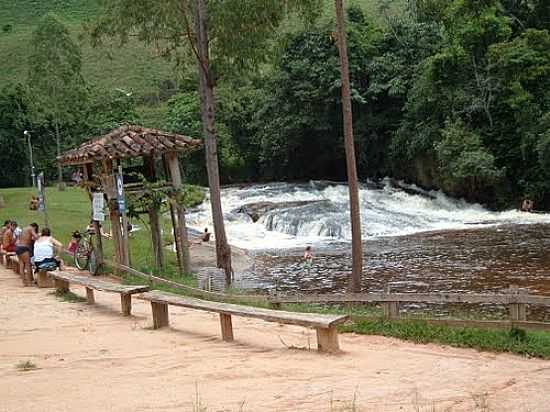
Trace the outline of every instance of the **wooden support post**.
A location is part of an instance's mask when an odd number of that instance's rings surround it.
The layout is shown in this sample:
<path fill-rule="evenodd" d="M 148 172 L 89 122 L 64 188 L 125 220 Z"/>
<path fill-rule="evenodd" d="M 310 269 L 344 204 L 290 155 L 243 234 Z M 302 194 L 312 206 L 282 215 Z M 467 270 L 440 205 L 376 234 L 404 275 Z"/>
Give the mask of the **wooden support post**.
<path fill-rule="evenodd" d="M 102 267 L 104 263 L 104 257 L 102 240 L 100 222 L 93 220 L 96 242 L 94 249 L 95 252 L 98 271 L 101 271 Z M 87 182 L 91 181 L 93 178 L 93 169 L 92 164 L 85 164 L 82 169 L 83 169 L 83 173 L 84 181 Z M 90 201 L 92 203 L 92 192 L 89 185 L 87 189 Z M 90 212 L 93 214 L 93 211 Z"/>
<path fill-rule="evenodd" d="M 86 287 L 86 289 L 87 303 L 91 305 L 95 304 L 95 301 L 94 290 L 90 288 Z"/>
<path fill-rule="evenodd" d="M 225 341 L 232 341 L 234 340 L 231 315 L 228 314 L 220 313 L 220 319 L 222 335 L 222 339 Z"/>
<path fill-rule="evenodd" d="M 113 242 L 113 247 L 115 262 L 119 264 L 125 264 L 124 259 L 124 254 L 122 245 L 123 241 L 119 216 L 118 212 L 116 209 L 114 201 L 116 197 L 115 181 L 114 181 L 112 160 L 106 158 L 103 162 L 103 173 L 106 175 L 104 184 L 109 185 L 107 193 L 110 201 L 109 204 L 109 213 L 111 224 L 111 231 Z"/>
<path fill-rule="evenodd" d="M 153 254 L 156 269 L 163 269 L 163 249 L 161 231 L 159 220 L 159 209 L 152 204 L 148 211 L 153 248 Z M 144 168 L 144 175 L 149 182 L 155 182 L 156 180 L 155 162 L 153 156 L 143 156 Z"/>
<path fill-rule="evenodd" d="M 132 303 L 132 298 L 131 294 L 126 294 L 123 293 L 120 295 L 121 299 L 121 309 L 124 316 L 129 316 L 131 315 Z"/>
<path fill-rule="evenodd" d="M 151 302 L 153 318 L 153 329 L 157 329 L 169 326 L 169 319 L 168 306 L 169 305 L 155 302 Z"/>
<path fill-rule="evenodd" d="M 399 302 L 382 302 L 384 318 L 389 319 L 394 319 L 399 318 Z"/>
<path fill-rule="evenodd" d="M 399 318 L 399 302 L 383 302 L 382 305 L 383 311 L 383 315 L 385 319 L 394 319 Z M 386 295 L 391 293 L 391 287 L 390 285 L 386 285 L 385 291 Z"/>
<path fill-rule="evenodd" d="M 65 293 L 69 292 L 69 283 L 66 281 L 58 279 L 55 279 L 54 281 L 55 287 L 59 293 Z"/>
<path fill-rule="evenodd" d="M 176 206 L 177 227 L 175 229 L 176 237 L 179 237 L 181 250 L 181 255 L 182 264 L 180 268 L 180 273 L 190 273 L 190 267 L 189 246 L 185 216 L 185 210 L 184 205 L 178 202 Z M 182 188 L 182 181 L 180 169 L 176 152 L 166 153 L 165 156 L 172 184 L 174 189 L 178 190 Z"/>
<path fill-rule="evenodd" d="M 121 244 L 120 248 L 121 250 L 122 264 L 126 266 L 130 266 L 129 241 L 128 222 L 126 210 L 125 208 L 121 213 L 119 210 L 119 214 L 121 214 L 122 224 L 122 231 Z M 123 171 L 120 159 L 118 162 L 118 175 L 122 177 Z"/>
<path fill-rule="evenodd" d="M 36 275 L 37 284 L 39 288 L 49 288 L 54 287 L 54 283 L 52 279 L 49 278 L 48 273 L 47 271 L 38 271 Z"/>
<path fill-rule="evenodd" d="M 509 313 L 511 321 L 527 321 L 526 308 L 526 303 L 509 303 Z M 510 285 L 510 294 L 513 295 L 518 296 L 526 292 L 520 290 L 517 285 Z"/>
<path fill-rule="evenodd" d="M 335 326 L 330 328 L 316 328 L 317 336 L 318 351 L 322 352 L 331 353 L 335 353 L 340 351 L 338 339 L 338 335 Z"/>

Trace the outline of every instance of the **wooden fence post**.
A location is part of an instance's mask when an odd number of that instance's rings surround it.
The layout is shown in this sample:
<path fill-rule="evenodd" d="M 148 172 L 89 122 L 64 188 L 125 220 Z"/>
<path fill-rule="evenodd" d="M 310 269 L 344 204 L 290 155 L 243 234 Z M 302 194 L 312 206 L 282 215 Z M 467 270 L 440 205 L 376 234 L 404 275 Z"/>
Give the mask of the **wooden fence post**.
<path fill-rule="evenodd" d="M 185 217 L 185 210 L 183 205 L 178 201 L 175 206 L 176 212 L 177 224 L 175 230 L 176 237 L 180 240 L 181 263 L 180 272 L 182 274 L 190 272 L 190 266 L 189 245 Z M 177 191 L 183 187 L 180 169 L 177 157 L 177 153 L 171 152 L 164 155 L 165 156 L 172 185 Z"/>
<path fill-rule="evenodd" d="M 399 302 L 395 302 L 387 301 L 389 302 L 384 302 L 382 303 L 384 318 L 387 319 L 395 319 L 399 318 Z M 387 285 L 385 290 L 386 294 L 390 294 L 391 293 L 391 289 L 390 285 Z"/>
<path fill-rule="evenodd" d="M 526 321 L 527 318 L 526 313 L 526 303 L 518 303 L 514 301 L 517 299 L 512 298 L 513 303 L 509 303 L 509 313 L 511 321 Z M 520 295 L 525 294 L 525 290 L 520 290 L 517 285 L 510 285 L 509 291 L 510 295 L 517 297 Z"/>

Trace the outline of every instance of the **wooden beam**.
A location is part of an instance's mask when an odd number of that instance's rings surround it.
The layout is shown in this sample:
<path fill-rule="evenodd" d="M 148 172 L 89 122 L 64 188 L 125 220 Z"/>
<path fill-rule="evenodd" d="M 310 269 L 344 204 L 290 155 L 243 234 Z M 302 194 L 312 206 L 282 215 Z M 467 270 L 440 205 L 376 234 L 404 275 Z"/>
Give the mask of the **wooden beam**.
<path fill-rule="evenodd" d="M 93 305 L 95 302 L 94 290 L 90 288 L 86 287 L 87 303 L 91 305 Z"/>
<path fill-rule="evenodd" d="M 111 233 L 113 241 L 113 249 L 115 261 L 120 264 L 129 264 L 124 261 L 124 253 L 122 247 L 123 242 L 120 221 L 118 212 L 115 207 L 114 198 L 109 198 L 109 215 L 111 223 Z M 107 180 L 111 180 L 111 184 L 115 187 L 113 172 L 113 162 L 109 159 L 103 160 L 103 170 Z"/>
<path fill-rule="evenodd" d="M 232 341 L 234 340 L 231 315 L 222 313 L 220 313 L 220 321 L 221 325 L 222 339 L 225 341 Z"/>
<path fill-rule="evenodd" d="M 162 269 L 164 265 L 161 229 L 159 219 L 159 208 L 154 205 L 150 205 L 148 212 L 151 232 L 151 237 L 153 248 L 153 253 L 155 268 L 158 270 Z M 144 168 L 144 175 L 149 182 L 155 182 L 156 180 L 155 161 L 153 156 L 143 156 Z"/>
<path fill-rule="evenodd" d="M 99 222 L 94 220 L 93 222 L 95 233 L 95 240 L 96 240 L 94 248 L 95 252 L 98 271 L 101 271 L 104 263 L 104 256 L 102 239 L 101 232 L 101 226 Z M 82 166 L 83 172 L 83 176 L 85 181 L 91 181 L 93 178 L 93 164 L 86 164 Z M 89 196 L 90 202 L 92 202 L 92 190 L 88 187 L 87 191 Z M 93 220 L 93 210 L 91 210 L 92 218 Z"/>
<path fill-rule="evenodd" d="M 276 296 L 269 299 L 273 303 L 344 303 L 348 302 L 367 303 L 390 302 L 423 303 L 440 303 L 499 304 L 507 305 L 513 303 L 518 303 L 542 305 L 550 306 L 550 296 L 504 293 L 500 294 L 454 293 L 395 293 L 374 292 L 370 293 L 344 294 L 303 295 L 287 296 Z"/>
<path fill-rule="evenodd" d="M 328 328 L 316 328 L 317 336 L 318 351 L 328 353 L 336 353 L 340 351 L 338 339 L 338 335 L 335 327 Z"/>
<path fill-rule="evenodd" d="M 121 299 L 121 308 L 123 315 L 127 316 L 131 316 L 132 302 L 132 295 L 130 294 L 122 294 L 120 295 Z"/>
<path fill-rule="evenodd" d="M 189 245 L 187 233 L 184 205 L 178 202 L 176 205 L 176 211 L 177 225 L 175 229 L 176 235 L 180 240 L 182 264 L 180 270 L 184 273 L 190 273 L 190 264 Z M 167 153 L 165 156 L 172 184 L 175 190 L 180 190 L 182 187 L 182 179 L 179 164 L 176 153 Z"/>
<path fill-rule="evenodd" d="M 155 302 L 151 302 L 153 318 L 153 329 L 157 329 L 169 326 L 169 319 L 168 306 L 169 305 Z"/>
<path fill-rule="evenodd" d="M 54 283 L 48 276 L 48 275 L 47 271 L 38 271 L 36 275 L 37 286 L 40 288 L 49 288 L 54 287 Z"/>

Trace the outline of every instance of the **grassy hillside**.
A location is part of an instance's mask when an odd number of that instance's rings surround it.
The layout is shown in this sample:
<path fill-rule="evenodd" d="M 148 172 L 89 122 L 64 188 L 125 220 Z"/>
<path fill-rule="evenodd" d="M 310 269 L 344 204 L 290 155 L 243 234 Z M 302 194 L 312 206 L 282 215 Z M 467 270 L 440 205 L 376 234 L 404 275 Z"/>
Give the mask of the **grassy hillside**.
<path fill-rule="evenodd" d="M 82 32 L 82 23 L 98 14 L 99 0 L 0 0 L 0 57 L 0 74 L 0 88 L 9 82 L 25 80 L 27 70 L 27 62 L 30 46 L 31 33 L 40 17 L 50 11 L 59 15 L 68 26 L 76 40 Z M 139 96 L 156 93 L 161 80 L 174 78 L 172 64 L 160 58 L 155 58 L 153 49 L 135 41 L 122 48 L 115 45 L 93 49 L 86 40 L 80 40 L 83 56 L 83 69 L 85 77 L 88 81 L 110 89 L 117 87 L 132 91 Z M 347 3 L 361 5 L 370 14 L 377 14 L 380 0 L 355 0 Z M 326 12 L 328 16 L 333 13 L 333 0 L 326 0 Z M 392 4 L 403 4 L 400 0 Z"/>
<path fill-rule="evenodd" d="M 32 32 L 40 18 L 47 12 L 54 12 L 64 21 L 75 40 L 79 42 L 82 52 L 83 74 L 88 83 L 110 90 L 118 88 L 133 92 L 139 102 L 148 102 L 138 109 L 143 124 L 153 127 L 161 127 L 166 110 L 166 104 L 159 99 L 160 84 L 168 80 L 173 82 L 176 78 L 173 63 L 155 56 L 155 50 L 134 39 L 121 48 L 116 43 L 93 49 L 83 34 L 83 23 L 95 17 L 99 11 L 99 0 L 0 0 L 0 73 L 0 89 L 8 84 L 15 82 L 25 82 L 27 74 Z M 362 6 L 369 15 L 378 15 L 381 0 L 350 0 L 346 4 L 356 4 Z M 325 18 L 330 18 L 333 14 L 334 0 L 325 0 Z M 395 0 L 392 4 L 392 11 L 399 10 L 406 0 Z"/>
<path fill-rule="evenodd" d="M 10 82 L 25 80 L 27 73 L 27 63 L 32 32 L 39 18 L 48 11 L 52 11 L 59 15 L 67 25 L 76 40 L 82 32 L 82 23 L 94 17 L 98 10 L 97 0 L 16 0 L 0 0 L 0 54 L 1 58 L 0 63 L 0 88 Z M 114 46 L 93 49 L 85 39 L 81 39 L 83 63 L 83 73 L 88 82 L 99 85 L 108 89 L 120 88 L 133 91 L 139 96 L 158 93 L 158 84 L 163 80 L 173 78 L 173 71 L 171 65 L 160 59 L 154 59 L 154 51 L 135 41 L 122 48 Z"/>

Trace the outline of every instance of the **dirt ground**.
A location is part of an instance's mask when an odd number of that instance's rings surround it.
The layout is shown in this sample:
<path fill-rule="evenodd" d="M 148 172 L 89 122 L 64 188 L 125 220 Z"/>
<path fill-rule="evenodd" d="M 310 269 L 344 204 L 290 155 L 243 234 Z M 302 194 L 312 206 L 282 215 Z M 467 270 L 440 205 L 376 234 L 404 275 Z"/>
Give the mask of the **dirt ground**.
<path fill-rule="evenodd" d="M 133 317 L 121 317 L 119 296 L 96 291 L 96 305 L 63 302 L 53 295 L 51 289 L 24 288 L 18 276 L 0 266 L 0 411 L 44 412 L 81 411 L 322 411 L 451 411 L 550 412 L 550 362 L 503 354 L 479 353 L 475 351 L 406 343 L 393 339 L 346 334 L 339 337 L 343 353 L 337 356 L 320 354 L 306 348 L 315 346 L 315 332 L 304 328 L 233 317 L 235 343 L 221 342 L 217 315 L 180 308 L 170 308 L 171 329 L 152 330 L 151 309 L 145 302 L 134 299 Z M 37 369 L 24 372 L 16 365 L 31 361 Z M 73 292 L 85 297 L 84 288 L 74 287 Z"/>

